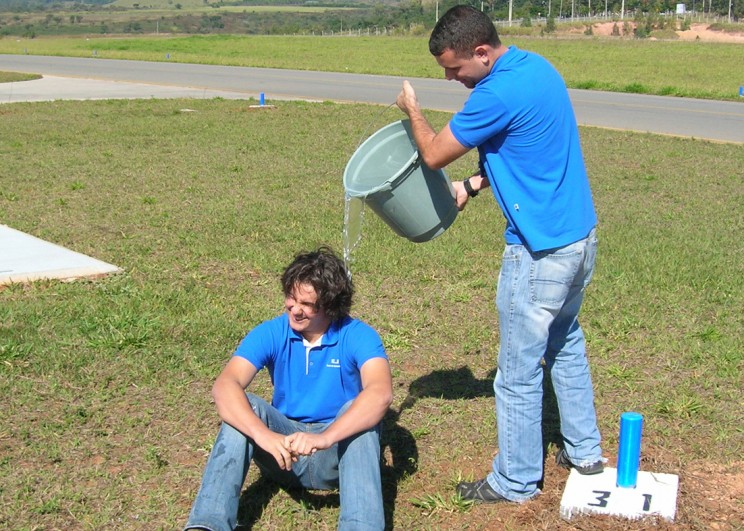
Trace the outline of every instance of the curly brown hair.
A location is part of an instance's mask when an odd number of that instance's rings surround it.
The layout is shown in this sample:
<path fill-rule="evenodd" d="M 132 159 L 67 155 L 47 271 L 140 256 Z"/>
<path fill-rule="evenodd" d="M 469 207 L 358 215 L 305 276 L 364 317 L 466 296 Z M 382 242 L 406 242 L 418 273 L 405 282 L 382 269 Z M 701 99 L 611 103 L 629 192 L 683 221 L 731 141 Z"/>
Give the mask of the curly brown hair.
<path fill-rule="evenodd" d="M 289 297 L 297 284 L 310 284 L 314 289 L 317 296 L 317 308 L 323 310 L 332 322 L 342 319 L 350 314 L 354 291 L 354 286 L 343 261 L 335 253 L 329 246 L 321 246 L 316 251 L 302 252 L 296 255 L 294 260 L 285 270 L 282 275 L 281 280 L 284 295 Z"/>

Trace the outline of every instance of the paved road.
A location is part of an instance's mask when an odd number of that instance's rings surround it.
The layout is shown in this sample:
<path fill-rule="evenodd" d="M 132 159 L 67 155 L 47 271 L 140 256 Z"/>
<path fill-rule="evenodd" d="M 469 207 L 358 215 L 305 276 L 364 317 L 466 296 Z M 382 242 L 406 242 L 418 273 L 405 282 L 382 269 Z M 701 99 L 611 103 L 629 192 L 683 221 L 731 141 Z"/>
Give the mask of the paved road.
<path fill-rule="evenodd" d="M 39 81 L 0 84 L 0 102 L 33 101 L 44 99 L 86 99 L 139 97 L 246 98 L 265 93 L 267 100 L 300 99 L 389 104 L 393 103 L 402 85 L 400 77 L 174 63 L 16 55 L 0 55 L 0 70 L 43 74 L 47 79 Z M 664 134 L 726 142 L 744 143 L 744 103 L 591 91 L 571 89 L 570 94 L 578 121 L 582 125 Z M 450 112 L 458 110 L 467 97 L 468 91 L 460 83 L 429 79 L 411 79 L 423 107 Z"/>

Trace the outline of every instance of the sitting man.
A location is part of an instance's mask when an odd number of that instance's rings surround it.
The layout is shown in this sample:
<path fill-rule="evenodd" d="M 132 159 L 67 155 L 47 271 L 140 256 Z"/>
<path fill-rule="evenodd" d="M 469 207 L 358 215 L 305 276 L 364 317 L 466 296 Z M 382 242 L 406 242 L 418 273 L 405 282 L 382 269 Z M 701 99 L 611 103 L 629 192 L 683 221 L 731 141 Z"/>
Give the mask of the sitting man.
<path fill-rule="evenodd" d="M 316 251 L 297 255 L 284 272 L 281 279 L 285 300 L 285 312 L 280 316 L 262 323 L 247 334 L 214 384 L 212 392 L 218 412 L 223 422 L 207 463 L 202 482 L 185 529 L 232 530 L 236 527 L 239 499 L 251 459 L 261 472 L 284 487 L 328 490 L 338 488 L 340 499 L 339 530 L 381 530 L 385 527 L 380 468 L 380 438 L 381 422 L 392 400 L 392 378 L 386 354 L 379 335 L 368 325 L 349 316 L 354 288 L 342 261 L 328 248 L 322 247 Z M 246 390 L 262 367 L 268 368 L 274 388 L 272 402 L 268 403 Z"/>

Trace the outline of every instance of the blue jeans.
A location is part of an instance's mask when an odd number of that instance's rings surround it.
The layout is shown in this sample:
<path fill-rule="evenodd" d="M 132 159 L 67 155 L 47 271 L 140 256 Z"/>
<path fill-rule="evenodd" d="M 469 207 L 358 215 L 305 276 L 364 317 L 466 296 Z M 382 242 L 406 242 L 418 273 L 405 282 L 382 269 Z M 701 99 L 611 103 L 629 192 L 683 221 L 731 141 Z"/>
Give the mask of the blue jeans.
<path fill-rule="evenodd" d="M 207 463 L 200 489 L 195 500 L 185 530 L 194 527 L 217 531 L 231 531 L 236 527 L 240 495 L 252 458 L 263 473 L 284 487 L 328 490 L 339 488 L 340 504 L 339 530 L 382 530 L 385 526 L 380 467 L 380 426 L 349 438 L 327 449 L 308 456 L 301 456 L 290 471 L 281 470 L 273 457 L 255 445 L 252 440 L 227 424 L 223 423 Z M 318 433 L 324 430 L 328 424 L 324 423 L 308 424 L 290 420 L 263 399 L 252 394 L 247 394 L 253 410 L 272 431 L 287 435 L 299 431 Z M 351 405 L 349 401 L 337 415 L 341 414 Z"/>
<path fill-rule="evenodd" d="M 531 254 L 523 245 L 506 245 L 497 290 L 496 303 L 499 315 L 500 343 L 497 372 L 494 383 L 499 451 L 493 460 L 492 471 L 487 478 L 490 486 L 505 498 L 514 501 L 524 501 L 536 495 L 543 471 L 542 419 L 543 361 L 550 372 L 560 413 L 561 431 L 567 455 L 573 463 L 580 466 L 601 460 L 600 435 L 597 425 L 592 384 L 585 348 L 585 340 L 578 318 L 584 292 L 592 277 L 597 247 L 596 233 L 593 229 L 586 238 L 564 247 Z"/>

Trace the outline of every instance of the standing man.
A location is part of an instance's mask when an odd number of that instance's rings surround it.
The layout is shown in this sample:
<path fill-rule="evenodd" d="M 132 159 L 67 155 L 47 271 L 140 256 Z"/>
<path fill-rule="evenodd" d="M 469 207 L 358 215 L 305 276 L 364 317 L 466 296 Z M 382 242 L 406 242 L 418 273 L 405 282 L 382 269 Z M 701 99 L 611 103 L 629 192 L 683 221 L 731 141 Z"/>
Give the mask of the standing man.
<path fill-rule="evenodd" d="M 464 181 L 453 183 L 459 209 L 489 185 L 506 218 L 505 247 L 495 300 L 499 315 L 500 344 L 495 389 L 499 449 L 490 472 L 482 481 L 460 483 L 456 489 L 463 499 L 479 502 L 525 501 L 540 493 L 537 486 L 542 477 L 542 362 L 550 370 L 559 406 L 564 446 L 556 457 L 559 465 L 587 474 L 601 473 L 603 465 L 584 336 L 577 320 L 585 289 L 591 279 L 596 251 L 596 217 L 580 145 L 577 126 L 565 84 L 557 71 L 541 56 L 501 44 L 492 21 L 484 13 L 467 6 L 454 6 L 437 22 L 429 41 L 429 48 L 449 80 L 458 80 L 472 91 L 462 110 L 437 134 L 422 113 L 412 86 L 406 81 L 396 103 L 409 117 L 416 143 L 426 165 L 437 170 L 477 147 L 480 171 Z"/>
<path fill-rule="evenodd" d="M 380 466 L 380 436 L 381 422 L 392 400 L 391 372 L 380 337 L 371 327 L 349 316 L 354 288 L 342 261 L 326 247 L 316 251 L 297 255 L 284 272 L 281 279 L 285 300 L 285 313 L 259 325 L 247 334 L 214 384 L 212 394 L 223 423 L 207 463 L 202 482 L 185 529 L 230 531 L 236 527 L 240 493 L 252 459 L 261 472 L 284 487 L 328 490 L 340 488 L 339 530 L 380 531 L 385 527 Z M 272 403 L 245 391 L 259 371 L 265 366 L 269 372 L 274 388 Z"/>

